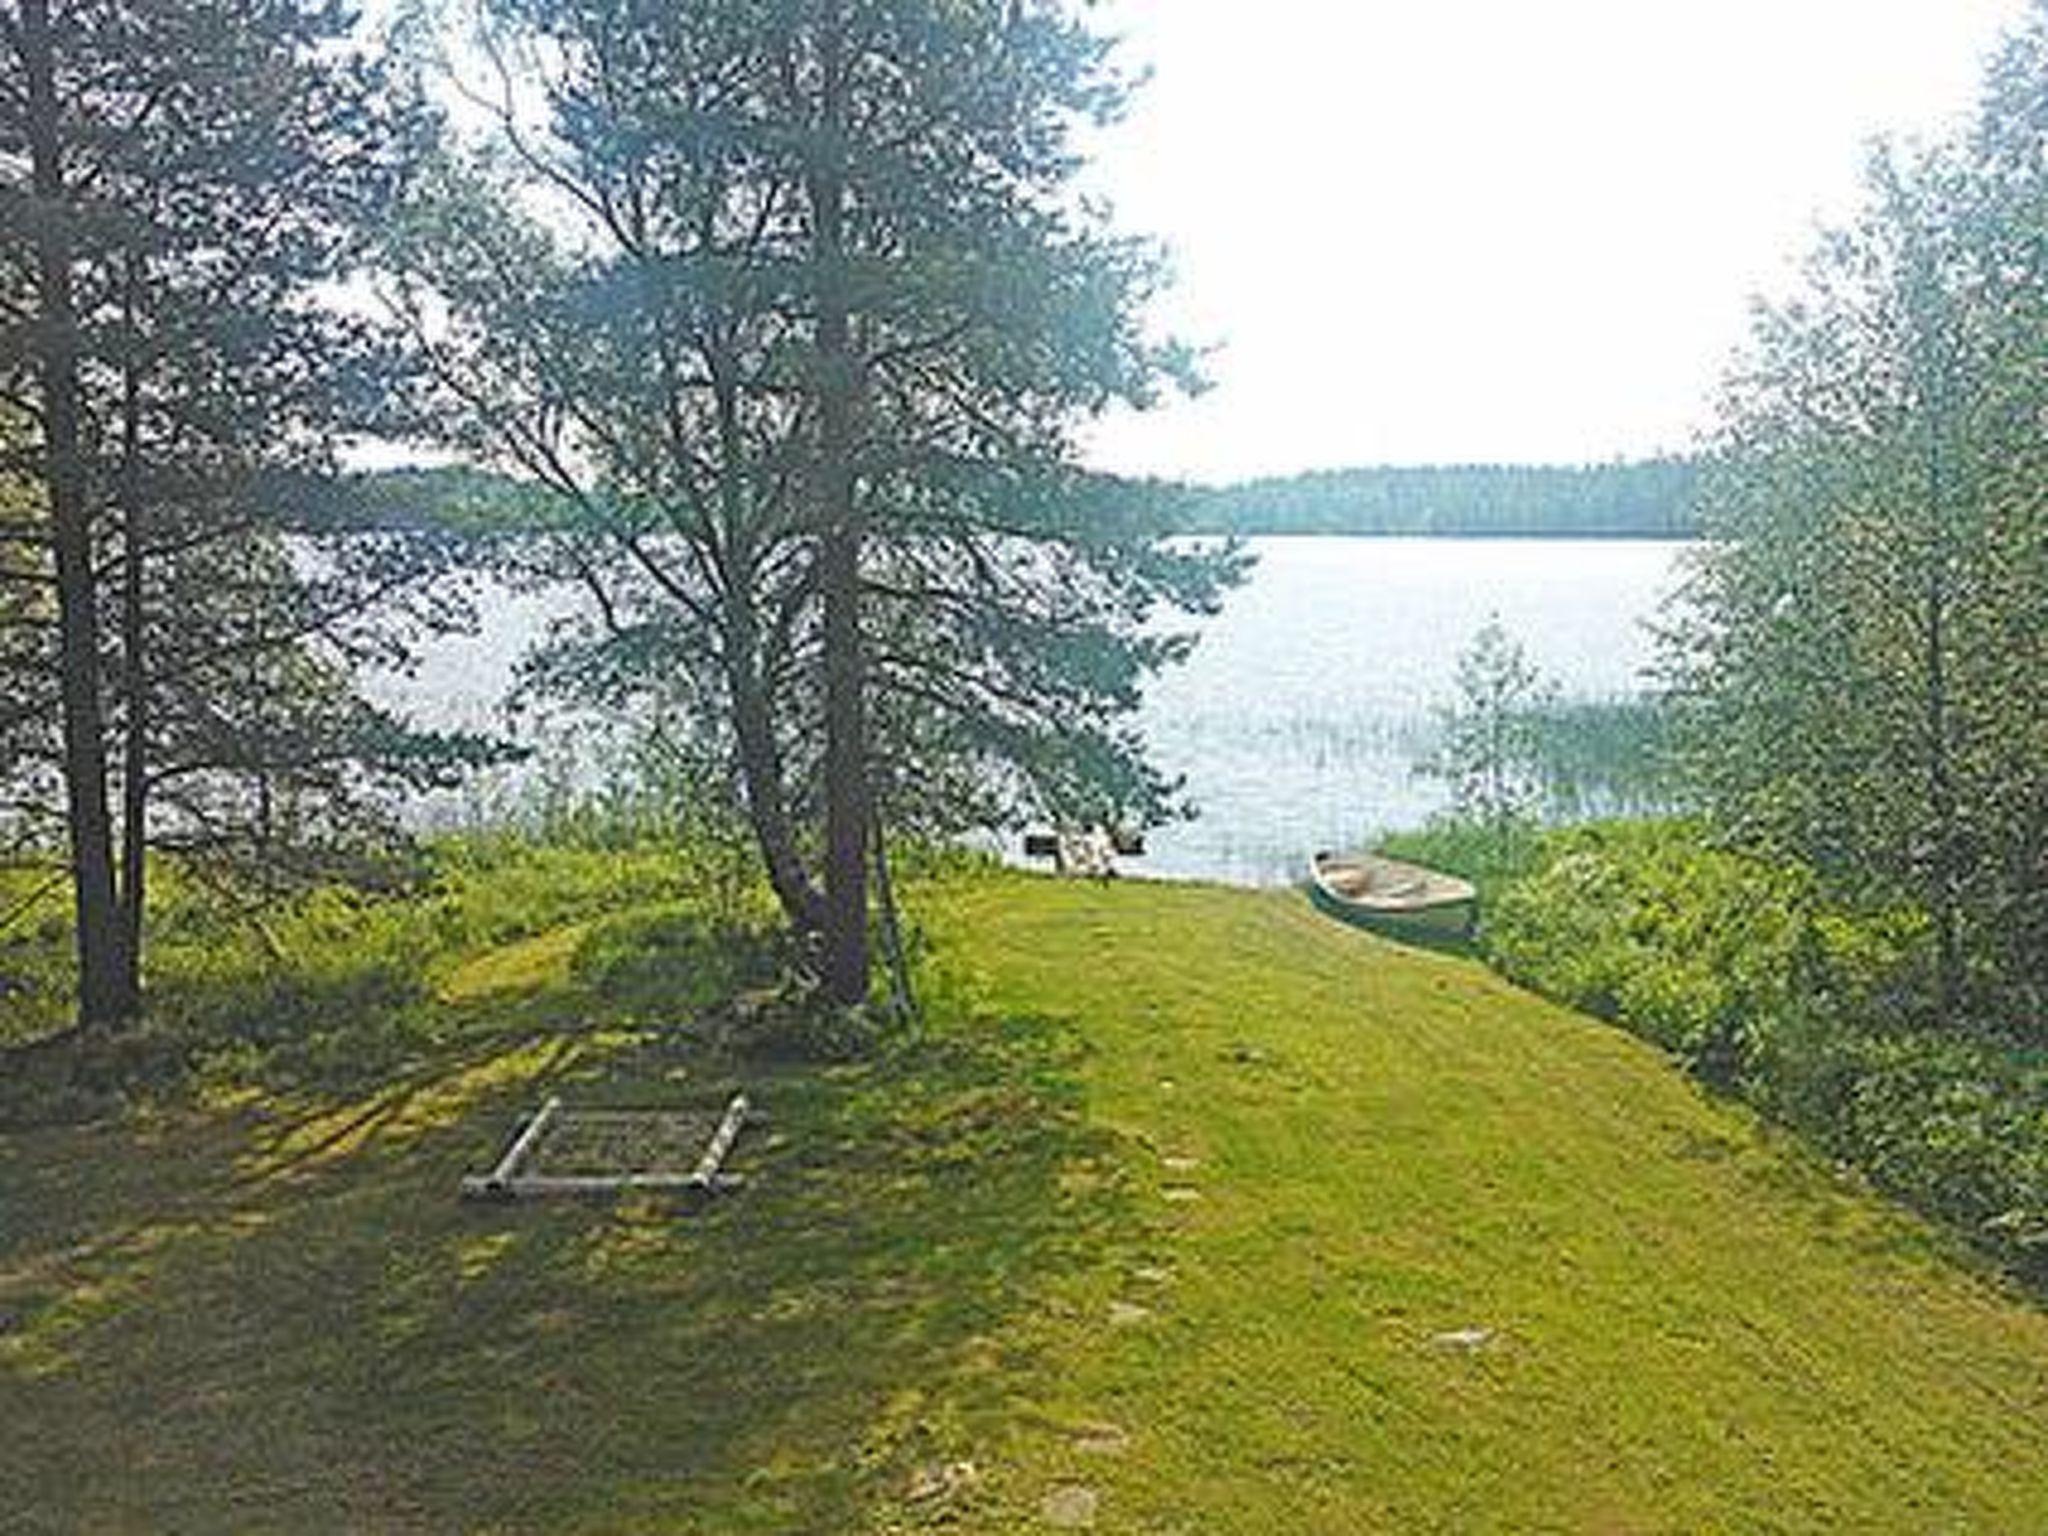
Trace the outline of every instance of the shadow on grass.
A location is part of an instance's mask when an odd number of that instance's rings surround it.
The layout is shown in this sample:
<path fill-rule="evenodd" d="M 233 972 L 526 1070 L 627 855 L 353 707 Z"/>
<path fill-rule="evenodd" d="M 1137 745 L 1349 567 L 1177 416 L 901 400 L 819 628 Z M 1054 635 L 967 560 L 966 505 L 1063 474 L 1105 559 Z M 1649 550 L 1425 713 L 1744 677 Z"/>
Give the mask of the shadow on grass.
<path fill-rule="evenodd" d="M 683 1033 L 604 1028 L 603 999 L 567 983 L 444 1009 L 433 1056 L 363 1098 L 264 1114 L 251 1107 L 85 1131 L 37 1133 L 0 1145 L 0 1180 L 23 1215 L 0 1234 L 0 1480 L 13 1490 L 5 1528 L 614 1528 L 841 1529 L 866 1505 L 899 1499 L 918 1466 L 975 1454 L 976 1429 L 1015 1389 L 1020 1360 L 994 1337 L 1069 1275 L 1112 1262 L 1137 1239 L 1110 1142 L 1081 1117 L 1071 1038 L 1048 1020 L 953 1019 L 920 1044 L 853 1067 L 750 1066 Z M 516 1118 L 552 1089 L 575 1101 L 669 1103 L 715 1097 L 742 1080 L 766 1115 L 734 1155 L 746 1189 L 694 1212 L 659 1202 L 477 1206 L 455 1200 L 460 1174 L 486 1165 Z"/>

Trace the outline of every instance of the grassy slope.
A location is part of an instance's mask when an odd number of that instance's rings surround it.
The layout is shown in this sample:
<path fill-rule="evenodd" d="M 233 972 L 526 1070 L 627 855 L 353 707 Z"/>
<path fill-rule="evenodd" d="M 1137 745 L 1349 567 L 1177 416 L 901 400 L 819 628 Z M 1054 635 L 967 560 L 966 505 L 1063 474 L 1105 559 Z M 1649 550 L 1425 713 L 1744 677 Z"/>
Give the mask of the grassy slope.
<path fill-rule="evenodd" d="M 774 1121 L 743 1144 L 748 1192 L 683 1221 L 654 1205 L 478 1211 L 447 1197 L 548 1079 L 582 1100 L 719 1095 L 735 1066 L 699 1048 L 602 1030 L 609 1001 L 570 979 L 577 929 L 490 954 L 449 981 L 446 1054 L 362 1104 L 243 1104 L 116 1129 L 13 1137 L 0 1157 L 0 1529 L 1030 1529 L 1052 1490 L 1087 1487 L 1102 1530 L 2043 1530 L 2048 1515 L 2048 1319 L 1940 1256 L 1933 1239 L 1699 1097 L 1644 1047 L 1448 959 L 1405 953 L 1323 922 L 1292 896 L 1000 878 L 920 893 L 944 969 L 928 1043 L 863 1068 L 745 1071 Z M 1467 1326 L 1493 1330 L 1476 1350 L 1437 1341 Z"/>

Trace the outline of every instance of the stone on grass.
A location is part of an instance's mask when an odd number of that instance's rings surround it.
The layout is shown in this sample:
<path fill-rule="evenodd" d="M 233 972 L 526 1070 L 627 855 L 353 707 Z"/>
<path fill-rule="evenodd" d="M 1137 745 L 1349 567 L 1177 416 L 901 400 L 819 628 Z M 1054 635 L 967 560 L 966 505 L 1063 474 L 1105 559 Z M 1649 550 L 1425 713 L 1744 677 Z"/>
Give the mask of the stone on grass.
<path fill-rule="evenodd" d="M 978 1469 L 972 1461 L 957 1461 L 941 1465 L 930 1465 L 919 1468 L 913 1477 L 905 1495 L 907 1502 L 920 1502 L 947 1497 L 975 1483 L 979 1477 Z"/>
<path fill-rule="evenodd" d="M 1474 1351 L 1480 1349 L 1493 1339 L 1494 1331 L 1489 1328 L 1475 1326 L 1437 1334 L 1432 1341 L 1439 1346 Z"/>
<path fill-rule="evenodd" d="M 1047 1524 L 1064 1529 L 1078 1529 L 1093 1526 L 1099 1505 L 1098 1495 L 1093 1489 L 1078 1485 L 1065 1485 L 1052 1490 L 1042 1499 L 1041 1512 Z"/>

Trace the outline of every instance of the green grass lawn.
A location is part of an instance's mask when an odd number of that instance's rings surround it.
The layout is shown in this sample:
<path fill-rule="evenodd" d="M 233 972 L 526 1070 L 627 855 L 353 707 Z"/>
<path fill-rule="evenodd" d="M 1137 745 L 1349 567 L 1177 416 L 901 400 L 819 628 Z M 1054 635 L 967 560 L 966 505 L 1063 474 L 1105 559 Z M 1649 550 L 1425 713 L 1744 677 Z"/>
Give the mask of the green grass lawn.
<path fill-rule="evenodd" d="M 1701 1095 L 1643 1044 L 1514 990 L 1471 963 L 1401 950 L 1318 918 L 1297 895 L 977 876 L 914 892 L 933 950 L 926 1036 L 854 1066 L 744 1062 L 687 1031 L 650 1031 L 579 954 L 604 941 L 604 921 L 555 929 L 442 968 L 431 1048 L 364 1098 L 238 1096 L 96 1129 L 26 1132 L 0 1144 L 0 1530 L 1019 1531 L 1090 1518 L 1098 1531 L 2048 1531 L 2048 1317 L 1945 1251 L 1941 1240 Z M 713 1102 L 742 1080 L 769 1117 L 740 1142 L 746 1190 L 694 1214 L 653 1202 L 513 1208 L 458 1205 L 453 1188 L 548 1090 L 578 1102 Z"/>

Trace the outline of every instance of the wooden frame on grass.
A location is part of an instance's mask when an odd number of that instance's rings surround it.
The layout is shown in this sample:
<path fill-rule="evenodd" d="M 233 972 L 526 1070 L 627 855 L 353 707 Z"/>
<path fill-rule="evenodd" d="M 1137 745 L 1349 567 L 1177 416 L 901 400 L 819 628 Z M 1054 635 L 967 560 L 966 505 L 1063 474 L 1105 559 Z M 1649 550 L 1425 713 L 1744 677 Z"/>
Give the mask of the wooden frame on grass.
<path fill-rule="evenodd" d="M 489 1173 L 463 1177 L 459 1193 L 469 1199 L 508 1199 L 554 1196 L 599 1196 L 633 1192 L 712 1193 L 738 1186 L 742 1177 L 720 1171 L 750 1110 L 745 1094 L 735 1092 L 693 1167 L 685 1171 L 643 1168 L 599 1173 L 548 1173 L 537 1170 L 538 1154 L 549 1134 L 574 1125 L 623 1124 L 639 1123 L 651 1127 L 676 1117 L 677 1112 L 657 1110 L 568 1110 L 559 1097 L 550 1097 L 518 1133 Z"/>

